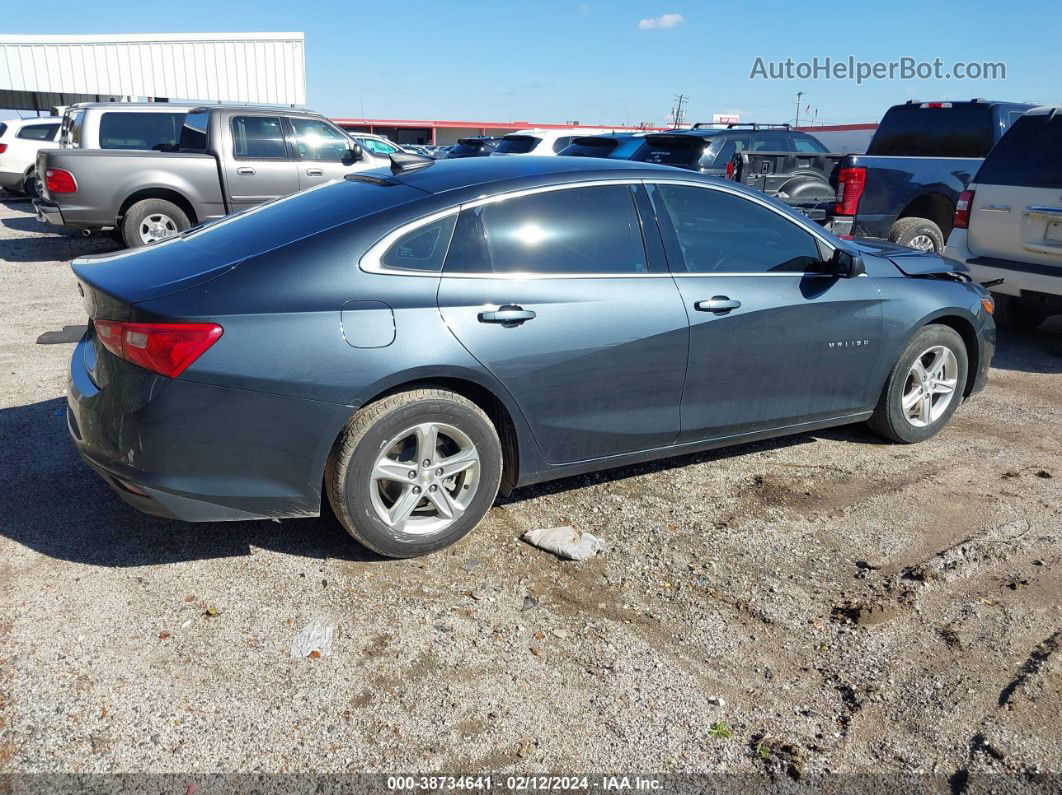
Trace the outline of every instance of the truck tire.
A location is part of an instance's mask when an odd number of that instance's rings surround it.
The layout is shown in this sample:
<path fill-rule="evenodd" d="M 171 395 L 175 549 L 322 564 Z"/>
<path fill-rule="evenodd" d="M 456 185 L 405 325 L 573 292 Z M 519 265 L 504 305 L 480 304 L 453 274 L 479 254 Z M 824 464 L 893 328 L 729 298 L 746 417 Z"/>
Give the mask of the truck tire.
<path fill-rule="evenodd" d="M 918 217 L 904 217 L 895 222 L 890 230 L 889 241 L 919 250 L 942 253 L 945 245 L 944 236 L 939 226 L 927 219 Z"/>
<path fill-rule="evenodd" d="M 25 179 L 23 183 L 23 193 L 31 199 L 36 199 L 41 198 L 38 182 L 35 174 L 30 174 Z"/>
<path fill-rule="evenodd" d="M 183 210 L 172 202 L 160 199 L 145 199 L 134 204 L 126 211 L 121 226 L 121 235 L 128 247 L 136 248 L 174 236 L 188 229 L 191 225 L 187 216 Z"/>
<path fill-rule="evenodd" d="M 1028 333 L 1034 332 L 1044 321 L 1050 313 L 1038 307 L 1023 303 L 1012 296 L 997 293 L 993 293 L 993 297 L 996 303 L 995 321 L 998 328 L 1017 332 Z"/>

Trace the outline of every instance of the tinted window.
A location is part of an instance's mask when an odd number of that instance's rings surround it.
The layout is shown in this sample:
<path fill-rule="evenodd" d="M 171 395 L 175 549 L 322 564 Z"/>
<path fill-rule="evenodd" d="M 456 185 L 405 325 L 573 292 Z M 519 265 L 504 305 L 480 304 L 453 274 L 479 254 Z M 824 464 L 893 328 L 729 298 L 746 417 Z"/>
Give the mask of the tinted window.
<path fill-rule="evenodd" d="M 629 186 L 596 186 L 592 187 L 559 190 L 513 198 L 462 211 L 446 263 L 447 272 L 525 272 L 547 274 L 635 274 L 647 272 L 646 257 L 631 190 Z"/>
<path fill-rule="evenodd" d="M 696 136 L 688 135 L 675 135 L 673 136 L 647 136 L 644 144 L 631 159 L 638 161 L 662 164 L 688 168 L 696 168 L 698 161 L 706 146 L 706 139 Z"/>
<path fill-rule="evenodd" d="M 1 122 L 0 123 L 0 137 L 3 137 L 7 130 L 7 125 Z"/>
<path fill-rule="evenodd" d="M 99 131 L 99 144 L 101 149 L 124 149 L 166 151 L 176 151 L 178 146 L 186 113 L 142 112 L 105 112 L 100 116 Z"/>
<path fill-rule="evenodd" d="M 892 107 L 885 115 L 868 148 L 867 155 L 892 156 L 957 157 L 982 158 L 988 153 L 993 143 L 991 108 L 984 103 L 943 108 L 921 108 L 915 104 Z"/>
<path fill-rule="evenodd" d="M 574 136 L 563 136 L 565 137 L 560 137 L 555 140 L 552 146 L 552 150 L 554 153 L 558 153 L 569 145 L 574 140 Z"/>
<path fill-rule="evenodd" d="M 63 123 L 65 129 L 64 133 L 67 145 L 74 147 L 80 147 L 81 143 L 81 136 L 83 128 L 84 115 L 84 111 L 78 111 L 65 117 Z"/>
<path fill-rule="evenodd" d="M 541 139 L 531 136 L 524 136 L 515 135 L 511 136 L 505 136 L 495 149 L 499 153 L 524 154 L 531 152 L 539 143 Z"/>
<path fill-rule="evenodd" d="M 206 136 L 209 114 L 205 112 L 196 113 L 189 113 L 185 116 L 181 131 L 179 146 L 180 152 L 206 152 Z"/>
<path fill-rule="evenodd" d="M 17 137 L 21 139 L 25 139 L 43 141 L 49 141 L 54 140 L 54 136 L 59 126 L 52 124 L 38 125 L 25 126 L 18 132 Z"/>
<path fill-rule="evenodd" d="M 349 138 L 331 125 L 319 119 L 290 118 L 293 127 L 299 156 L 302 160 L 325 161 L 342 161 L 350 156 L 351 143 Z"/>
<path fill-rule="evenodd" d="M 684 186 L 660 184 L 657 188 L 664 207 L 670 217 L 688 272 L 705 273 L 736 273 L 803 272 L 817 269 L 821 262 L 818 246 L 810 234 L 782 216 L 750 200 L 721 191 Z"/>
<path fill-rule="evenodd" d="M 613 152 L 619 143 L 618 139 L 610 138 L 581 137 L 573 139 L 571 143 L 559 153 L 568 156 L 609 157 Z"/>
<path fill-rule="evenodd" d="M 472 155 L 479 154 L 484 145 L 484 141 L 473 139 L 462 139 L 450 149 L 450 154 L 459 155 Z"/>
<path fill-rule="evenodd" d="M 441 270 L 456 220 L 456 215 L 451 215 L 411 231 L 397 240 L 381 258 L 381 264 L 387 267 L 407 270 L 434 271 Z"/>
<path fill-rule="evenodd" d="M 809 136 L 794 136 L 792 139 L 793 146 L 796 152 L 801 153 L 822 153 L 828 151 L 818 140 Z"/>
<path fill-rule="evenodd" d="M 985 184 L 1049 188 L 1062 188 L 1062 114 L 1024 116 L 1016 121 L 987 157 L 974 181 Z"/>
<path fill-rule="evenodd" d="M 758 134 L 753 134 L 751 147 L 751 151 L 792 151 L 792 146 L 789 137 L 785 135 L 774 133 L 760 133 Z"/>
<path fill-rule="evenodd" d="M 234 141 L 234 152 L 237 157 L 257 159 L 287 159 L 287 152 L 280 117 L 239 116 L 232 119 L 232 126 Z"/>
<path fill-rule="evenodd" d="M 711 144 L 701 159 L 701 166 L 707 168 L 725 168 L 726 164 L 737 154 L 748 149 L 750 140 L 746 137 L 736 136 L 720 136 L 711 140 Z"/>

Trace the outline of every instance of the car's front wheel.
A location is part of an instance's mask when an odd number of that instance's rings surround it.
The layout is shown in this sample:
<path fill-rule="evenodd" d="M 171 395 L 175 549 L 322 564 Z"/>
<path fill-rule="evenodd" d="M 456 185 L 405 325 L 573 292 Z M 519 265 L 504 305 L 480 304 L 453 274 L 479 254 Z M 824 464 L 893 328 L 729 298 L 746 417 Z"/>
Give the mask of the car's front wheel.
<path fill-rule="evenodd" d="M 874 431 L 890 440 L 903 443 L 919 442 L 929 438 L 941 430 L 962 401 L 968 370 L 968 357 L 962 337 L 949 326 L 932 324 L 919 329 L 902 352 L 885 385 L 869 425 Z"/>
<path fill-rule="evenodd" d="M 333 447 L 324 478 L 331 507 L 344 528 L 363 545 L 379 554 L 401 558 L 423 555 L 453 544 L 473 529 L 485 515 L 497 495 L 502 471 L 502 453 L 498 434 L 489 417 L 478 406 L 455 392 L 433 388 L 421 388 L 398 393 L 366 406 L 352 417 Z"/>

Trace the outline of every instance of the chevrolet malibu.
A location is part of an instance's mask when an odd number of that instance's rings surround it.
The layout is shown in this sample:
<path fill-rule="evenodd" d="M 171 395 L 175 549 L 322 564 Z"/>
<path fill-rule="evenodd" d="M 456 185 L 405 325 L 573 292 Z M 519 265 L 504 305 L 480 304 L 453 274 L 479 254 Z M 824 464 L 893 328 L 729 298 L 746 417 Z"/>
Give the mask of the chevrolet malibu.
<path fill-rule="evenodd" d="M 72 358 L 68 404 L 68 430 L 85 461 L 128 503 L 151 514 L 191 521 L 317 516 L 329 506 L 352 537 L 384 556 L 405 557 L 429 553 L 459 540 L 482 519 L 498 493 L 536 482 L 710 448 L 859 422 L 896 443 L 921 442 L 940 431 L 964 399 L 984 387 L 995 336 L 991 298 L 950 260 L 897 246 L 840 240 L 764 195 L 731 183 L 659 166 L 591 158 L 481 158 L 430 163 L 396 154 L 390 169 L 354 174 L 133 252 L 77 259 L 72 266 L 91 321 Z"/>

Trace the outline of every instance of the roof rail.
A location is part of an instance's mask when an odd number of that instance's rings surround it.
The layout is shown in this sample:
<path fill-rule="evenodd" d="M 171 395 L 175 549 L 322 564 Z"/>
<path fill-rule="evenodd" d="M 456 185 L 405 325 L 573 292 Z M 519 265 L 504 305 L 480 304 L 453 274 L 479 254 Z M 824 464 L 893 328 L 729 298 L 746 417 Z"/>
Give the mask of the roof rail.
<path fill-rule="evenodd" d="M 763 129 L 790 129 L 791 125 L 787 123 L 768 123 L 738 122 L 736 123 L 730 123 L 726 124 L 726 129 L 730 129 L 738 127 L 747 127 L 754 130 Z M 693 125 L 691 129 L 719 128 L 720 123 L 698 122 Z"/>

